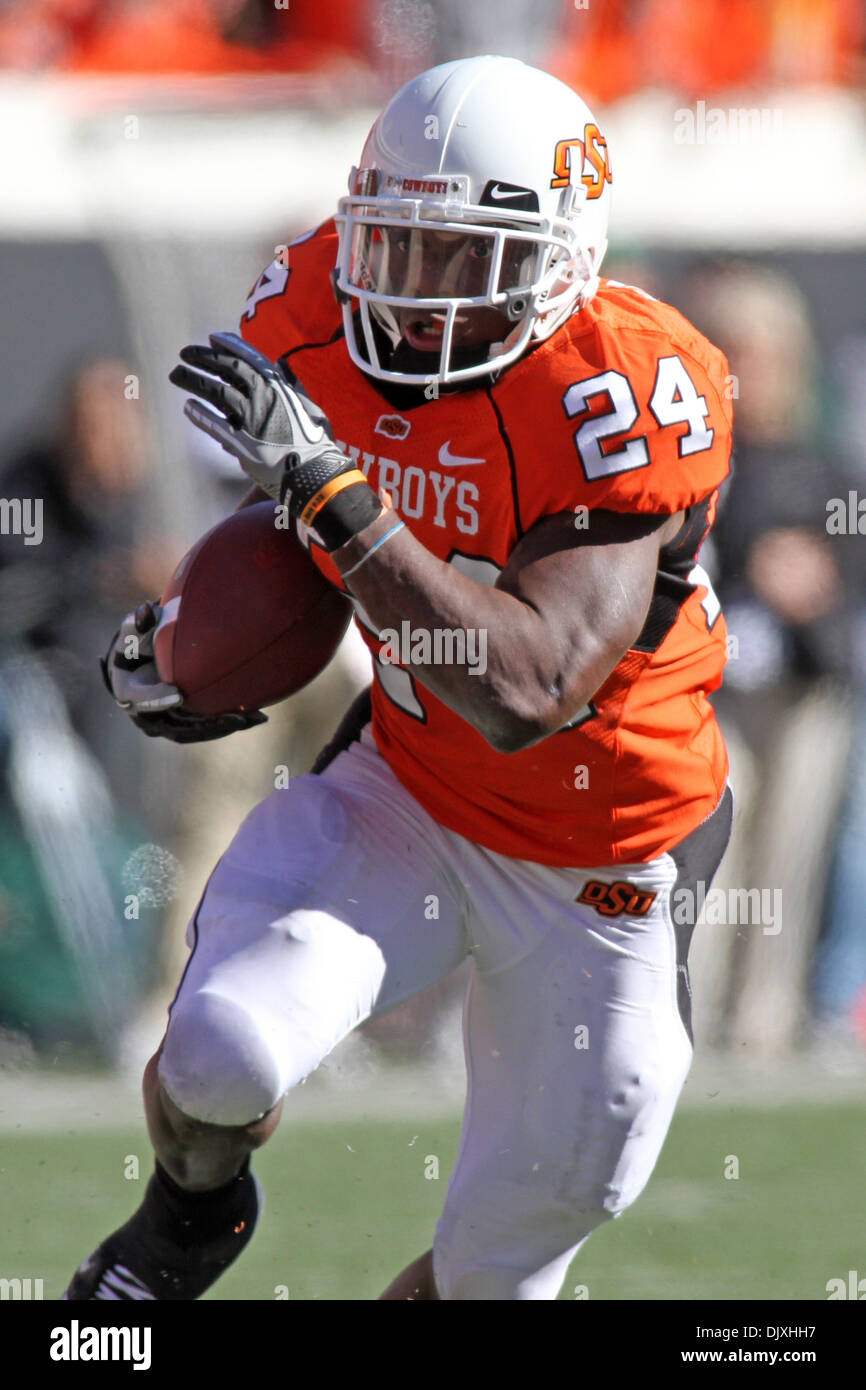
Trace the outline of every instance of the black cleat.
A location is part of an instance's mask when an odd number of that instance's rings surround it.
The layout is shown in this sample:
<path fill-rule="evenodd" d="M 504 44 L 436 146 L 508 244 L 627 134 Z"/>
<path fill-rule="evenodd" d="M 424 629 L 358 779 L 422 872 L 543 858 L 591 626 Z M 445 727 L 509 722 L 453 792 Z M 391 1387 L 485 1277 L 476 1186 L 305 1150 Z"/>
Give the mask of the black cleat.
<path fill-rule="evenodd" d="M 143 1203 L 130 1220 L 109 1237 L 81 1264 L 61 1300 L 185 1301 L 198 1299 L 227 1269 L 247 1245 L 253 1233 L 262 1203 L 261 1187 L 247 1164 L 227 1186 L 213 1192 L 187 1193 L 173 1182 L 159 1165 L 149 1183 Z"/>

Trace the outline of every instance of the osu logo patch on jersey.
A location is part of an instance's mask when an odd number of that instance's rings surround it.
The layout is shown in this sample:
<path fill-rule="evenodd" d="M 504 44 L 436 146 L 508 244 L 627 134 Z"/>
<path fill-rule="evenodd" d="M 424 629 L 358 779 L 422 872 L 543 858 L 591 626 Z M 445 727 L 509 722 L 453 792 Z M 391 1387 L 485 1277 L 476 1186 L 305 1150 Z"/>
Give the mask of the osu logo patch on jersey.
<path fill-rule="evenodd" d="M 588 880 L 575 902 L 590 904 L 601 916 L 614 917 L 624 914 L 636 917 L 642 917 L 646 915 L 658 894 L 640 889 L 625 881 L 606 882 L 598 880 Z"/>
<path fill-rule="evenodd" d="M 380 416 L 373 430 L 393 439 L 406 439 L 411 429 L 411 422 L 396 414 Z"/>

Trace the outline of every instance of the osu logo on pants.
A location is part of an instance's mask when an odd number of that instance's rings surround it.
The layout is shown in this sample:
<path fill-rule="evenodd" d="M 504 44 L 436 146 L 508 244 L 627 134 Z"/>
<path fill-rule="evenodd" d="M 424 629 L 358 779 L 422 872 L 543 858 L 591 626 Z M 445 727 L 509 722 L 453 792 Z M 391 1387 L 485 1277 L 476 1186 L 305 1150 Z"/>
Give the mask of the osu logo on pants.
<path fill-rule="evenodd" d="M 592 905 L 598 913 L 606 917 L 615 917 L 625 913 L 631 916 L 640 917 L 645 916 L 658 894 L 639 889 L 624 880 L 611 883 L 596 880 L 589 880 L 585 884 L 580 894 L 574 901 Z"/>

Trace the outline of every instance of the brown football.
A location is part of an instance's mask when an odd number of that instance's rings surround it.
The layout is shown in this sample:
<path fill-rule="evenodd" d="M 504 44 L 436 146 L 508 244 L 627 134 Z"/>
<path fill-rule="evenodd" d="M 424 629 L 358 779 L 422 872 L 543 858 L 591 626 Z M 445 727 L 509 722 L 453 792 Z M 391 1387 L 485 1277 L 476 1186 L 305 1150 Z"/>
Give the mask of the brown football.
<path fill-rule="evenodd" d="M 235 710 L 254 710 L 279 702 L 308 684 L 331 660 L 345 632 L 351 612 L 351 602 L 323 577 L 292 529 L 278 529 L 276 504 L 264 501 L 234 513 L 203 536 L 178 564 L 162 596 L 163 615 L 154 639 L 155 662 L 161 679 L 176 686 L 184 696 L 183 707 L 197 714 L 220 714 Z"/>

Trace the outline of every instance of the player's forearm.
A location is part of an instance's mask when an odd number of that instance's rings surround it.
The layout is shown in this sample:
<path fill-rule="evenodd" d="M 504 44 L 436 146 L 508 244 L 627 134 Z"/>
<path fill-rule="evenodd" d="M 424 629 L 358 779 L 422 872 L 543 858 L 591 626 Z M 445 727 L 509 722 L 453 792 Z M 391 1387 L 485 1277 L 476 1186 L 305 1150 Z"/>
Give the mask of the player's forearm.
<path fill-rule="evenodd" d="M 556 686 L 553 676 L 539 688 L 537 678 L 544 677 L 534 664 L 528 673 L 523 666 L 532 641 L 541 641 L 539 615 L 518 599 L 474 582 L 432 555 L 405 529 L 386 543 L 390 554 L 374 557 L 346 582 L 381 631 L 389 628 L 402 635 L 402 624 L 408 622 L 411 633 L 429 633 L 434 657 L 436 632 L 466 632 L 465 663 L 449 664 L 412 660 L 412 668 L 425 685 L 503 751 L 537 741 L 562 723 L 549 696 Z M 366 544 L 349 543 L 333 554 L 344 557 L 343 568 L 350 568 L 397 519 L 391 511 L 387 524 L 375 523 L 362 534 Z M 243 497 L 236 510 L 272 499 L 256 485 Z"/>
<path fill-rule="evenodd" d="M 573 672 L 580 664 L 581 623 L 574 622 L 574 649 L 567 654 L 556 650 L 539 612 L 512 594 L 476 582 L 435 557 L 404 527 L 364 560 L 373 545 L 398 522 L 395 512 L 385 513 L 351 541 L 331 554 L 343 575 L 363 559 L 363 564 L 344 581 L 376 627 L 381 641 L 394 641 L 384 634 L 397 634 L 396 657 L 416 674 L 422 683 L 501 751 L 516 751 L 545 737 L 567 722 L 571 711 L 563 708 L 563 665 Z M 569 679 L 570 703 L 585 704 L 597 687 L 597 674 L 586 642 L 587 687 L 585 699 L 574 700 L 574 686 Z"/>

